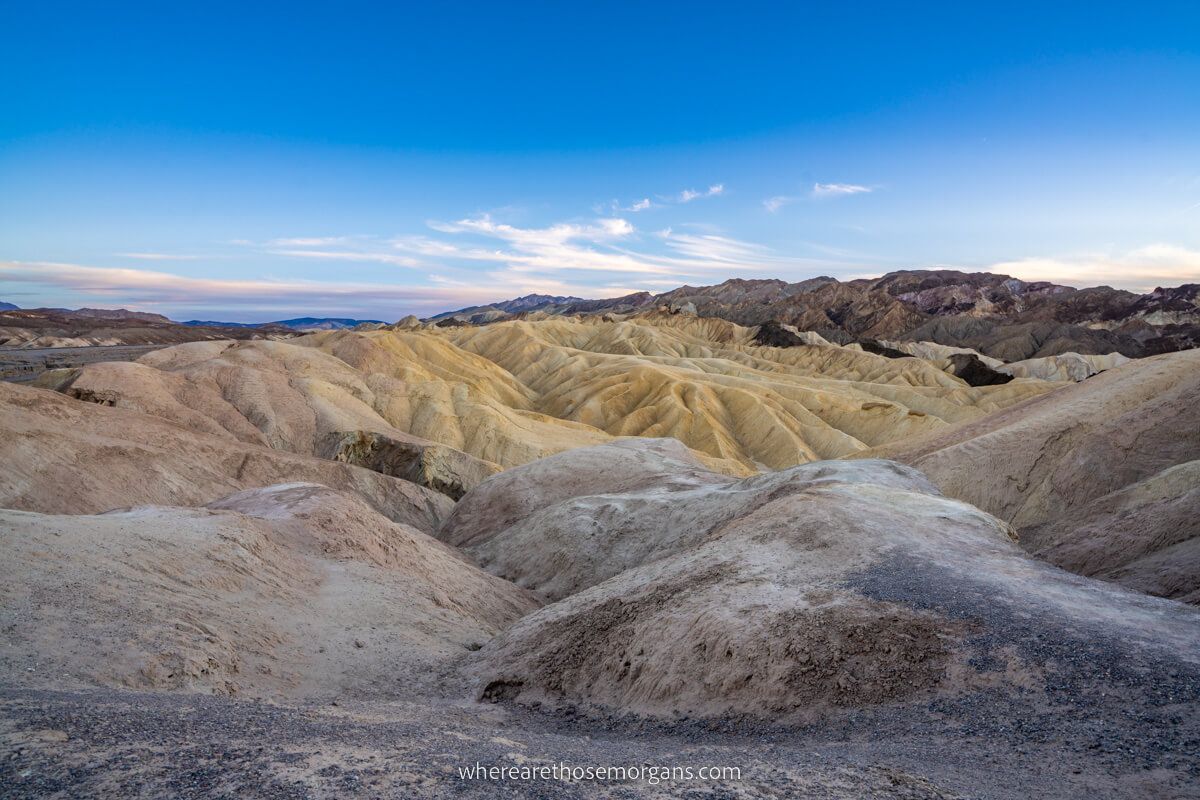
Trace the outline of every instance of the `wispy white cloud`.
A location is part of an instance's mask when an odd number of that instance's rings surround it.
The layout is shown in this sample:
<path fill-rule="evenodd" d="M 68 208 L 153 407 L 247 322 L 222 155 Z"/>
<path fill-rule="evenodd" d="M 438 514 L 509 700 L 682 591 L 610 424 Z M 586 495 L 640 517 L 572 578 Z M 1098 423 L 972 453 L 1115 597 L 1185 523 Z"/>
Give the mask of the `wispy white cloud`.
<path fill-rule="evenodd" d="M 745 242 L 709 231 L 678 233 L 668 228 L 648 238 L 624 218 L 601 218 L 589 223 L 562 223 L 542 228 L 525 228 L 499 222 L 486 215 L 447 223 L 434 222 L 429 225 L 436 233 L 465 238 L 465 242 L 437 237 L 405 237 L 393 240 L 393 246 L 402 251 L 447 262 L 479 262 L 503 264 L 507 274 L 558 280 L 568 272 L 592 273 L 592 279 L 611 273 L 633 273 L 681 282 L 683 278 L 723 275 L 734 270 L 756 270 L 793 269 L 804 262 L 780 257 L 761 245 Z M 500 245 L 480 243 L 489 240 Z"/>
<path fill-rule="evenodd" d="M 761 266 L 775 260 L 769 248 L 723 236 L 711 234 L 700 235 L 676 233 L 668 231 L 664 237 L 666 243 L 672 250 L 697 262 L 715 267 L 741 268 L 751 266 Z"/>
<path fill-rule="evenodd" d="M 592 206 L 592 211 L 598 215 L 610 214 L 615 216 L 624 213 L 636 213 L 657 207 L 648 197 L 635 201 L 626 206 L 622 204 L 620 200 L 616 199 L 611 200 L 608 204 L 597 203 Z"/>
<path fill-rule="evenodd" d="M 724 193 L 725 189 L 723 184 L 718 183 L 709 186 L 707 190 L 698 191 L 693 189 L 686 189 L 679 193 L 678 198 L 678 202 L 683 203 L 688 203 L 698 199 L 702 199 L 710 197 L 718 196 Z"/>
<path fill-rule="evenodd" d="M 763 201 L 764 208 L 770 213 L 774 214 L 781 208 L 796 201 L 797 197 L 780 195 L 771 197 Z"/>
<path fill-rule="evenodd" d="M 814 183 L 811 192 L 814 197 L 827 197 L 844 196 L 865 193 L 869 193 L 873 191 L 873 187 L 855 184 L 841 183 Z"/>
<path fill-rule="evenodd" d="M 826 198 L 874 192 L 874 187 L 853 184 L 839 183 L 814 183 L 809 193 L 812 198 Z M 768 213 L 776 213 L 784 206 L 800 201 L 800 197 L 793 195 L 777 195 L 765 199 L 762 204 Z"/>
<path fill-rule="evenodd" d="M 268 246 L 277 247 L 319 247 L 343 244 L 349 241 L 351 237 L 343 236 L 327 236 L 323 237 L 304 237 L 282 238 L 273 239 L 267 242 Z"/>
<path fill-rule="evenodd" d="M 258 252 L 279 257 L 315 260 L 367 263 L 379 263 L 408 268 L 428 267 L 429 265 L 413 257 L 392 252 L 385 241 L 376 236 L 315 236 L 274 238 L 262 243 L 240 240 L 235 243 L 248 247 L 255 248 Z"/>
<path fill-rule="evenodd" d="M 524 228 L 496 221 L 485 215 L 449 223 L 433 222 L 429 226 L 438 233 L 487 239 L 503 243 L 503 248 L 465 244 L 426 237 L 404 237 L 393 240 L 392 245 L 398 249 L 424 255 L 435 255 L 445 259 L 502 263 L 520 272 L 579 270 L 599 272 L 667 272 L 669 267 L 639 255 L 614 248 L 618 241 L 632 237 L 637 230 L 624 218 L 600 218 L 588 224 L 560 223 L 542 228 Z"/>
<path fill-rule="evenodd" d="M 599 203 L 592 206 L 592 210 L 598 214 L 609 212 L 614 215 L 625 213 L 636 213 L 655 208 L 680 204 L 686 204 L 696 200 L 718 196 L 725 193 L 725 187 L 723 183 L 710 184 L 706 189 L 699 190 L 688 188 L 671 195 L 655 194 L 657 202 L 653 201 L 647 196 L 632 202 L 628 205 L 623 205 L 620 200 L 614 199 L 606 204 Z"/>
<path fill-rule="evenodd" d="M 1147 292 L 1158 286 L 1171 286 L 1187 283 L 1200 283 L 1200 252 L 1164 243 L 1155 243 L 1123 252 L 1109 252 L 1085 253 L 1053 257 L 1031 257 L 999 262 L 986 267 L 987 271 L 1012 275 L 1023 280 L 1044 280 L 1075 286 L 1108 285 L 1137 292 Z"/>
<path fill-rule="evenodd" d="M 374 262 L 413 268 L 422 266 L 422 262 L 414 258 L 388 253 L 379 252 L 346 250 L 347 251 L 283 249 L 266 251 L 273 255 L 308 259 L 359 262 L 363 263 Z"/>
<path fill-rule="evenodd" d="M 98 267 L 66 263 L 0 261 L 0 282 L 17 282 L 69 291 L 123 305 L 160 308 L 202 308 L 290 307 L 324 311 L 331 309 L 385 309 L 395 306 L 439 308 L 462 300 L 495 300 L 497 287 L 474 286 L 453 288 L 335 281 L 330 282 L 295 280 L 200 278 L 152 270 Z"/>
<path fill-rule="evenodd" d="M 200 255 L 158 253 L 152 252 L 123 252 L 114 254 L 119 257 L 140 260 L 163 261 L 189 261 L 202 259 Z"/>
<path fill-rule="evenodd" d="M 411 312 L 425 315 L 469 305 L 481 305 L 532 292 L 595 298 L 625 295 L 638 290 L 611 282 L 595 286 L 582 285 L 552 277 L 527 274 L 505 269 L 473 274 L 466 281 L 437 274 L 428 276 L 431 284 L 422 286 L 343 281 L 199 278 L 152 270 L 97 267 L 69 263 L 0 261 L 0 283 L 39 287 L 37 291 L 22 291 L 23 295 L 37 296 L 49 290 L 61 295 L 65 291 L 85 297 L 89 305 L 156 311 L 178 319 L 188 318 L 175 311 L 191 314 L 209 310 L 227 320 L 265 321 L 299 313 L 339 314 L 393 320 Z"/>
<path fill-rule="evenodd" d="M 510 224 L 496 222 L 488 214 L 474 218 L 468 218 L 450 223 L 432 222 L 428 225 L 435 230 L 444 233 L 477 233 L 524 245 L 533 246 L 559 244 L 574 240 L 591 240 L 627 235 L 633 232 L 633 226 L 626 220 L 619 218 L 600 218 L 590 225 L 582 225 L 574 223 L 559 223 L 543 228 L 521 228 Z"/>

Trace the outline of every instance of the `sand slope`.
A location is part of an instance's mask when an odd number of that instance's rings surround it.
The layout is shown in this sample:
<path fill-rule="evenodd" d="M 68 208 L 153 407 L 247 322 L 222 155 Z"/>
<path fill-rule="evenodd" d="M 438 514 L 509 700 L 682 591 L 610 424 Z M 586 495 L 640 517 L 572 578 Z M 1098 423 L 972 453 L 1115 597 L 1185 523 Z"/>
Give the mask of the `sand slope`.
<path fill-rule="evenodd" d="M 311 481 L 359 495 L 388 518 L 423 531 L 432 531 L 453 505 L 448 497 L 410 482 L 349 465 L 277 451 L 225 437 L 199 433 L 148 414 L 78 401 L 48 390 L 0 383 L 0 507 L 56 514 L 92 514 L 133 505 L 202 505 L 236 491 L 284 482 Z"/>
<path fill-rule="evenodd" d="M 1114 352 L 1104 355 L 1082 355 L 1078 353 L 1069 352 L 1057 355 L 1015 362 L 999 367 L 998 370 L 1017 377 L 1057 381 L 1081 381 L 1101 372 L 1128 363 L 1130 359 L 1119 353 Z"/>
<path fill-rule="evenodd" d="M 135 363 L 99 363 L 85 368 L 50 372 L 40 377 L 36 384 L 93 402 L 133 409 L 176 422 L 199 432 L 282 450 L 355 463 L 440 490 L 455 498 L 487 476 L 500 470 L 498 466 L 394 428 L 368 405 L 372 395 L 361 375 L 336 358 L 316 350 L 280 342 L 258 342 L 242 348 L 231 342 L 202 342 L 152 353 Z M 380 458 L 380 450 L 393 456 L 403 450 L 404 458 Z"/>
<path fill-rule="evenodd" d="M 63 516 L 0 510 L 0 531 L 5 557 L 0 565 L 0 625 L 6 643 L 0 654 L 0 674 L 16 685 L 65 687 L 101 684 L 146 689 L 171 689 L 298 696 L 398 696 L 435 677 L 438 663 L 463 655 L 535 605 L 523 592 L 468 565 L 455 552 L 410 526 L 388 521 L 356 497 L 313 484 L 287 484 L 238 493 L 202 508 L 141 507 L 92 516 Z"/>
<path fill-rule="evenodd" d="M 927 437 L 878 448 L 871 453 L 916 465 L 948 495 L 965 500 L 1015 525 L 1026 549 L 1061 566 L 1086 575 L 1109 578 L 1151 593 L 1197 601 L 1200 588 L 1200 509 L 1194 462 L 1200 457 L 1200 351 L 1185 351 L 1130 362 L 1048 395 L 980 420 Z"/>
<path fill-rule="evenodd" d="M 524 618 L 487 645 L 470 671 L 481 699 L 664 716 L 710 717 L 731 714 L 782 720 L 811 718 L 838 709 L 915 702 L 966 692 L 1046 692 L 1056 702 L 1083 709 L 1096 698 L 1121 696 L 1135 707 L 1151 702 L 1168 671 L 1193 691 L 1200 673 L 1200 614 L 1187 606 L 1131 593 L 1069 574 L 1031 558 L 1018 547 L 1007 524 L 962 502 L 944 498 L 915 469 L 878 460 L 816 463 L 739 481 L 711 474 L 705 486 L 694 475 L 677 484 L 668 475 L 681 454 L 646 441 L 629 441 L 560 455 L 554 471 L 516 467 L 469 493 L 438 535 L 449 541 L 463 541 L 492 571 L 558 601 Z M 635 450 L 647 464 L 658 460 L 665 478 L 655 480 L 646 469 L 639 486 L 614 487 L 610 465 L 628 457 L 600 454 L 605 450 Z M 519 519 L 506 498 L 529 485 L 544 493 Z M 488 506 L 497 508 L 494 525 L 485 523 Z"/>

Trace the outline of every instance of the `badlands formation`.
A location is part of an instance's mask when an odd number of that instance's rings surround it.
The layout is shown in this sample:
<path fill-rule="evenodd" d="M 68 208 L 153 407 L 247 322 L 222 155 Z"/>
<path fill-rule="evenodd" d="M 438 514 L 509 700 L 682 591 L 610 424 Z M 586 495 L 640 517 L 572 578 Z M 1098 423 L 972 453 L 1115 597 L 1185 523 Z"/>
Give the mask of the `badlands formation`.
<path fill-rule="evenodd" d="M 127 361 L 48 371 L 31 387 L 0 383 L 0 669 L 3 796 L 588 797 L 1195 797 L 1200 791 L 1200 552 L 1197 548 L 1200 351 L 1140 358 L 1050 351 L 1007 361 L 967 346 L 905 336 L 843 342 L 786 321 L 770 325 L 667 312 L 546 314 L 519 309 L 486 325 L 401 323 L 277 339 L 180 343 Z M 879 286 L 823 289 L 879 308 L 879 323 L 926 324 L 937 309 L 1018 297 L 1027 316 L 1049 306 L 1012 287 L 918 288 L 899 279 Z M 500 782 L 464 779 L 458 769 L 473 765 L 726 765 L 741 771 L 718 781 Z M 911 319 L 885 296 L 930 307 Z"/>
<path fill-rule="evenodd" d="M 1200 404 L 1200 351 L 1195 350 L 1138 360 L 981 420 L 869 451 L 916 466 L 947 494 L 966 501 L 1012 524 L 1021 532 L 1022 545 L 1037 556 L 1072 572 L 1113 580 L 1140 591 L 1200 604 Z"/>
<path fill-rule="evenodd" d="M 358 430 L 403 441 L 413 437 L 464 452 L 487 464 L 474 466 L 474 476 L 621 436 L 675 437 L 717 470 L 740 475 L 850 454 L 983 415 L 1056 388 L 1054 383 L 1035 380 L 972 388 L 933 361 L 891 358 L 839 346 L 779 348 L 755 344 L 754 329 L 715 319 L 655 314 L 623 321 L 582 318 L 503 322 L 481 327 L 321 332 L 285 342 L 201 342 L 166 348 L 127 364 L 100 364 L 44 375 L 40 384 L 78 397 L 156 415 L 204 433 L 308 455 L 331 456 L 346 436 Z"/>
<path fill-rule="evenodd" d="M 446 656 L 486 640 L 537 605 L 526 592 L 469 566 L 457 554 L 414 526 L 389 520 L 356 496 L 306 482 L 242 491 L 200 507 L 143 506 L 95 515 L 70 516 L 0 511 L 0 526 L 11 531 L 2 568 L 7 643 L 0 669 L 27 684 L 67 688 L 100 684 L 142 689 L 184 689 L 233 694 L 392 697 L 426 675 Z M 63 631 L 86 631 L 85 637 L 64 638 Z"/>
<path fill-rule="evenodd" d="M 1117 696 L 1149 716 L 1161 693 L 1193 692 L 1200 674 L 1200 620 L 1193 609 L 1081 579 L 1031 559 L 1018 548 L 1011 526 L 971 506 L 945 498 L 916 470 L 883 460 L 827 461 L 739 480 L 711 473 L 675 443 L 628 440 L 562 454 L 503 474 L 464 498 L 441 528 L 442 539 L 466 549 L 486 568 L 551 602 L 490 642 L 468 669 L 482 698 L 546 706 L 570 705 L 677 718 L 735 716 L 812 720 L 836 708 L 865 708 L 987 691 L 1033 693 L 1070 715 L 1094 703 L 1099 712 Z M 1177 687 L 1149 669 L 1186 677 Z"/>

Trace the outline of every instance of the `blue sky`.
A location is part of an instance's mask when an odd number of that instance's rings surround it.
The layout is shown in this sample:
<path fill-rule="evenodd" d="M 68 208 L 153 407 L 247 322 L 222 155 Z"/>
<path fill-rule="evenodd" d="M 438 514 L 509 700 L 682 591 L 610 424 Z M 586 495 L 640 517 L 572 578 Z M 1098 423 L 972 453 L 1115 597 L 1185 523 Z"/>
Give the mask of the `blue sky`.
<path fill-rule="evenodd" d="M 735 4 L 685 3 L 407 4 L 26 3 L 0 4 L 0 298 L 26 306 L 124 306 L 173 316 L 252 321 L 304 314 L 396 318 L 538 292 L 596 297 L 745 277 L 868 276 L 900 268 L 952 266 L 1083 285 L 1103 283 L 1137 290 L 1200 280 L 1200 12 L 1194 4 L 1017 3 Z"/>

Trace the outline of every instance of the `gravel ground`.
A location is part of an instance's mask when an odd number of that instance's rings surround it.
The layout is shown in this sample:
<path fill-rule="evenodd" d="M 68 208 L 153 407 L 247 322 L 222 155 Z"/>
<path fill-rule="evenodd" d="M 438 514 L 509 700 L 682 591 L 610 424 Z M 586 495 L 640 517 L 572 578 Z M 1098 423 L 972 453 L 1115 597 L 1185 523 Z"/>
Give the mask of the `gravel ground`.
<path fill-rule="evenodd" d="M 838 710 L 814 723 L 783 726 L 745 719 L 654 721 L 471 702 L 451 665 L 437 686 L 424 686 L 398 668 L 397 681 L 413 687 L 405 701 L 373 702 L 362 699 L 280 702 L 184 693 L 141 693 L 116 689 L 69 691 L 0 687 L 0 798 L 444 798 L 636 798 L 910 798 L 1181 800 L 1200 797 L 1200 642 L 1168 643 L 1125 626 L 1126 636 L 1113 636 L 1102 615 L 1064 618 L 1023 591 L 1019 580 L 1006 589 L 925 559 L 898 556 L 850 577 L 845 583 L 867 597 L 935 611 L 971 626 L 963 655 L 979 680 L 958 694 L 941 693 L 907 704 Z M 478 763 L 486 767 L 733 767 L 740 773 L 714 779 L 578 781 L 465 779 L 458 771 Z M 1139 601 L 1171 618 L 1200 611 L 1147 597 Z"/>
<path fill-rule="evenodd" d="M 292 706 L 203 695 L 135 693 L 117 690 L 62 692 L 11 689 L 0 691 L 0 796 L 7 798 L 89 797 L 268 798 L 380 797 L 385 798 L 485 797 L 902 798 L 1177 798 L 1200 797 L 1196 773 L 1196 719 L 1183 719 L 1169 731 L 1154 731 L 1172 756 L 1155 763 L 1137 743 L 1137 731 L 1108 728 L 1103 719 L 1062 718 L 1054 709 L 983 695 L 922 705 L 852 713 L 806 728 L 781 729 L 735 721 L 671 726 L 533 713 L 509 707 L 444 701 L 378 704 L 358 702 Z M 740 768 L 741 777 L 721 780 L 592 782 L 463 780 L 457 770 L 475 763 L 503 766 L 564 763 L 571 766 L 719 766 Z"/>
<path fill-rule="evenodd" d="M 1200 796 L 1200 666 L 1160 646 L 1108 636 L 1101 625 L 1063 629 L 1025 596 L 1004 596 L 921 560 L 898 558 L 852 577 L 849 583 L 871 598 L 897 601 L 973 622 L 980 635 L 968 646 L 980 674 L 1004 674 L 995 654 L 1010 653 L 1043 671 L 1025 687 L 1009 678 L 962 693 L 935 695 L 916 703 L 842 710 L 813 723 L 784 727 L 746 719 L 652 721 L 470 702 L 450 670 L 440 688 L 419 689 L 406 701 L 374 702 L 358 699 L 282 703 L 196 694 L 142 693 L 113 689 L 70 691 L 0 688 L 0 797 L 328 798 L 655 797 L 726 798 L 1058 798 L 1176 800 Z M 486 766 L 735 767 L 741 774 L 714 780 L 618 780 L 596 781 L 463 779 L 457 770 L 477 764 Z"/>

